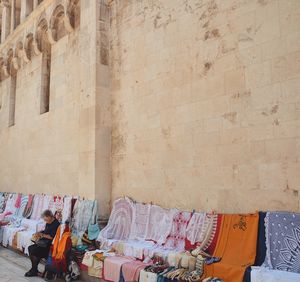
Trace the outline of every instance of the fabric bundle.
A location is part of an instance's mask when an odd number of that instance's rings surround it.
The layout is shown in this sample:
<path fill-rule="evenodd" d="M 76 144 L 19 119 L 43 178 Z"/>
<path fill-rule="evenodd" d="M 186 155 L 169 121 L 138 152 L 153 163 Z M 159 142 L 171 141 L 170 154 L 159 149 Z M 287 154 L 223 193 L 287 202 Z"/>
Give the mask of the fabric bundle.
<path fill-rule="evenodd" d="M 243 281 L 244 272 L 247 266 L 253 265 L 256 254 L 256 247 L 259 215 L 258 214 L 232 215 L 227 214 L 222 216 L 222 224 L 219 236 L 213 256 L 216 257 L 221 258 L 222 261 L 205 266 L 205 277 L 218 277 L 224 280 L 224 281 L 237 282 Z"/>
<path fill-rule="evenodd" d="M 113 207 L 107 226 L 101 230 L 97 239 L 97 240 L 102 242 L 108 239 L 122 240 L 126 240 L 129 238 L 131 229 L 133 214 L 133 202 L 128 198 L 122 198 L 115 201 Z"/>

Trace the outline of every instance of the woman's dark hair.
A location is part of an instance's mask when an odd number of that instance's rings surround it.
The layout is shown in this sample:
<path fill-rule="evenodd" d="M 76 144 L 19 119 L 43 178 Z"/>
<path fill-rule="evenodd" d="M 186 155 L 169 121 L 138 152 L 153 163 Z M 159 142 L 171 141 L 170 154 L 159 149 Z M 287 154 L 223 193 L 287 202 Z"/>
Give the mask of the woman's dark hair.
<path fill-rule="evenodd" d="M 42 217 L 54 217 L 52 211 L 50 210 L 46 210 L 42 213 Z"/>

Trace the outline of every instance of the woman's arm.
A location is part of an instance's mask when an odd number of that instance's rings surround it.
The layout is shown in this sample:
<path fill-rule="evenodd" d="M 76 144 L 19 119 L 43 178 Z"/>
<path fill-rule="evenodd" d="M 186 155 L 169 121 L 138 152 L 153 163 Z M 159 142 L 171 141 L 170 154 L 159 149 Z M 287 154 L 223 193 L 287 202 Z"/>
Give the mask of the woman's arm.
<path fill-rule="evenodd" d="M 53 237 L 47 234 L 41 234 L 41 238 L 50 239 L 48 240 L 53 240 Z"/>

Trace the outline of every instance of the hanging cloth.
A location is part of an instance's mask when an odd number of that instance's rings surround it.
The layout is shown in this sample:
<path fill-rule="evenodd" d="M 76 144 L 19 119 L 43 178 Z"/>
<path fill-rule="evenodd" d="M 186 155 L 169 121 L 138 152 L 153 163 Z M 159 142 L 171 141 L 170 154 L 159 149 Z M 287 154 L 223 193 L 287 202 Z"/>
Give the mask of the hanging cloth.
<path fill-rule="evenodd" d="M 229 214 L 223 215 L 221 230 L 213 256 L 215 257 L 222 258 L 220 262 L 211 264 L 205 266 L 205 277 L 201 278 L 212 277 L 218 277 L 225 281 L 236 282 L 243 281 L 243 277 L 247 266 L 252 266 L 255 260 L 259 216 L 257 212 L 256 214 L 247 214 L 243 215 L 235 214 Z"/>

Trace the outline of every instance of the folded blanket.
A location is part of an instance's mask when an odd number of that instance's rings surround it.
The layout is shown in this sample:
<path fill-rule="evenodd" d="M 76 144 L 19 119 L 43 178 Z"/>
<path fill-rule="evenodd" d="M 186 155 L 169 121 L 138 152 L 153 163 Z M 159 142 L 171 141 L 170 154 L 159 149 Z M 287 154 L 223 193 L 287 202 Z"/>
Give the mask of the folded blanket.
<path fill-rule="evenodd" d="M 128 262 L 122 265 L 122 272 L 124 280 L 124 282 L 137 282 L 139 281 L 140 271 L 144 269 L 144 268 L 148 265 L 140 261 L 136 261 L 132 262 Z"/>
<path fill-rule="evenodd" d="M 134 260 L 130 258 L 125 257 L 121 257 L 115 256 L 117 257 L 107 257 L 104 261 L 104 279 L 109 281 L 118 282 L 119 282 L 121 270 L 122 265 L 128 262 L 133 262 Z"/>

